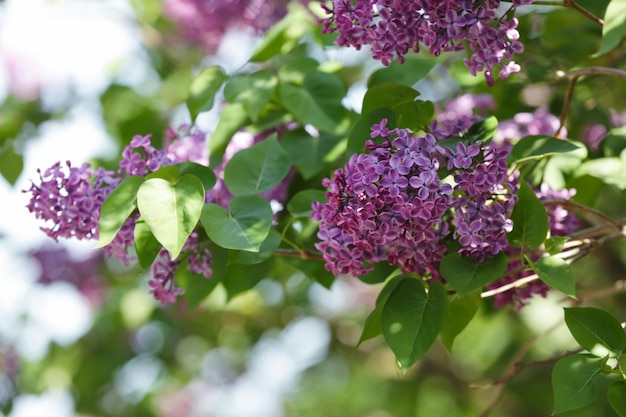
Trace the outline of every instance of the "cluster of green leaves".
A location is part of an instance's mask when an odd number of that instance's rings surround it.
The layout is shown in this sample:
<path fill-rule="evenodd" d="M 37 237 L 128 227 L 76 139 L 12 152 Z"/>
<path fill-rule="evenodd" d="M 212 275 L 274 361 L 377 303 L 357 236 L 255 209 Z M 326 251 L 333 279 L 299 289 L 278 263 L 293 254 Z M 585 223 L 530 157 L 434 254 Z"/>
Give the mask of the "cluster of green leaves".
<path fill-rule="evenodd" d="M 585 352 L 564 357 L 555 364 L 552 373 L 552 381 L 554 393 L 554 404 L 553 415 L 571 410 L 575 410 L 586 406 L 595 401 L 603 394 L 608 396 L 608 401 L 615 412 L 621 417 L 626 416 L 626 380 L 624 354 L 626 347 L 626 333 L 618 320 L 605 310 L 589 307 L 585 308 L 566 308 L 564 316 L 566 324 L 572 335 Z"/>

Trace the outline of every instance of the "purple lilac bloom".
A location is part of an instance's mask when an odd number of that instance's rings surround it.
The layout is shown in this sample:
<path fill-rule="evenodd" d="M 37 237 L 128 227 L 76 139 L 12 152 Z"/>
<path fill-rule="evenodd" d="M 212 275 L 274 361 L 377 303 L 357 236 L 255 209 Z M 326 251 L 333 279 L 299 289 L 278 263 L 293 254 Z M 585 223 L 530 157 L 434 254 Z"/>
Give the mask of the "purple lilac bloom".
<path fill-rule="evenodd" d="M 436 117 L 431 124 L 431 132 L 438 138 L 444 138 L 452 136 L 456 136 L 467 130 L 471 125 L 480 119 L 480 114 L 487 110 L 495 108 L 495 102 L 493 98 L 490 94 L 465 94 L 449 100 L 442 106 L 436 106 Z"/>
<path fill-rule="evenodd" d="M 545 108 L 541 107 L 536 110 L 532 113 L 527 112 L 517 113 L 512 119 L 508 120 L 500 121 L 495 135 L 494 140 L 498 142 L 514 142 L 526 136 L 535 135 L 541 135 L 554 136 L 559 129 L 560 121 L 558 117 L 552 114 Z M 566 138 L 567 132 L 564 127 L 561 131 L 561 136 Z"/>
<path fill-rule="evenodd" d="M 444 240 L 454 225 L 453 237 L 461 243 L 460 253 L 481 261 L 507 248 L 506 231 L 513 227 L 509 217 L 516 200 L 516 183 L 507 173 L 506 158 L 508 151 L 492 146 L 483 147 L 480 143 L 460 144 L 454 149 L 443 149 L 434 135 L 416 136 L 408 129 L 387 129 L 384 121 L 372 127 L 372 137 L 382 136 L 382 144 L 366 141 L 367 153 L 353 155 L 342 169 L 338 169 L 331 178 L 323 181 L 328 199 L 326 203 L 314 203 L 312 218 L 320 222 L 318 236 L 321 241 L 315 245 L 322 253 L 328 270 L 335 274 L 364 275 L 372 269 L 372 264 L 383 261 L 400 266 L 404 273 L 414 272 L 439 279 L 439 264 L 446 251 Z M 455 186 L 439 180 L 442 164 L 454 173 Z"/>
<path fill-rule="evenodd" d="M 215 53 L 223 37 L 228 30 L 235 29 L 249 28 L 256 34 L 263 33 L 279 20 L 286 15 L 288 0 L 165 0 L 163 6 L 164 14 L 170 19 L 176 23 L 181 34 L 190 41 L 203 47 L 210 53 Z"/>
<path fill-rule="evenodd" d="M 353 155 L 343 169 L 338 169 L 332 177 L 323 181 L 329 201 L 323 204 L 314 203 L 312 217 L 320 222 L 318 237 L 322 240 L 315 245 L 323 254 L 327 269 L 337 275 L 341 274 L 362 275 L 370 271 L 373 263 L 384 261 L 400 266 L 404 272 L 416 272 L 438 277 L 438 265 L 446 251 L 442 241 L 448 234 L 448 226 L 443 218 L 450 205 L 452 186 L 440 182 L 437 172 L 439 168 L 439 158 L 445 154 L 432 135 L 416 137 L 408 130 L 402 129 L 384 130 L 384 121 L 373 130 L 373 134 L 387 133 L 381 146 L 369 140 L 366 144 L 369 153 Z"/>
<path fill-rule="evenodd" d="M 152 264 L 151 268 L 152 278 L 148 284 L 151 288 L 150 292 L 157 300 L 164 304 L 170 304 L 175 302 L 178 295 L 184 294 L 184 290 L 177 287 L 175 280 L 175 276 L 181 264 L 181 259 L 172 260 L 168 251 L 163 249 L 160 252 L 156 261 Z M 212 259 L 212 254 L 208 249 L 199 245 L 197 232 L 193 232 L 188 239 L 183 248 L 183 252 L 186 254 L 188 262 L 187 268 L 192 272 L 202 276 L 207 279 L 212 276 L 212 270 L 210 266 Z"/>
<path fill-rule="evenodd" d="M 39 186 L 31 181 L 31 187 L 23 192 L 31 193 L 31 198 L 27 206 L 28 210 L 38 219 L 46 221 L 48 225 L 41 228 L 45 233 L 56 241 L 60 238 L 95 239 L 98 234 L 99 210 L 102 203 L 115 186 L 119 183 L 120 179 L 114 177 L 114 173 L 103 169 L 92 170 L 89 164 L 84 164 L 79 167 L 72 166 L 69 160 L 63 166 L 59 161 L 43 172 L 37 170 L 39 177 Z"/>
<path fill-rule="evenodd" d="M 467 43 L 472 55 L 464 61 L 473 76 L 480 72 L 484 72 L 488 84 L 493 85 L 493 73 L 496 67 L 500 67 L 499 74 L 500 78 L 507 78 L 511 73 L 518 72 L 521 68 L 512 60 L 514 55 L 523 51 L 523 45 L 519 40 L 518 23 L 517 19 L 496 15 L 501 2 L 497 0 L 448 0 L 444 1 L 428 0 L 411 1 L 383 0 L 332 0 L 329 5 L 321 4 L 328 17 L 319 21 L 323 24 L 323 32 L 327 33 L 338 32 L 336 43 L 341 46 L 350 46 L 360 49 L 364 46 L 370 46 L 374 58 L 387 65 L 396 58 L 401 64 L 409 51 L 419 52 L 422 46 L 426 47 L 433 55 L 438 56 L 442 52 L 465 50 Z M 532 3 L 532 0 L 512 1 L 513 8 Z"/>

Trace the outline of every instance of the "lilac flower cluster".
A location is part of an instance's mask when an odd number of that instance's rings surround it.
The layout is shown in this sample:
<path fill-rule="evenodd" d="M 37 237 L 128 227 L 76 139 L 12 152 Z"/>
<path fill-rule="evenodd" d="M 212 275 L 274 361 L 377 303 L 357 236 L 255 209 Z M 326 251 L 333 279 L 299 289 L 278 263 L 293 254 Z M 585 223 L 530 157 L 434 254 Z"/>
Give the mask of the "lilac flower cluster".
<path fill-rule="evenodd" d="M 223 37 L 228 30 L 234 28 L 250 28 L 256 33 L 261 33 L 267 30 L 287 13 L 288 0 L 164 0 L 163 9 L 166 16 L 176 23 L 183 36 L 194 43 L 203 47 L 210 53 L 215 53 Z"/>
<path fill-rule="evenodd" d="M 60 238 L 75 238 L 79 240 L 97 238 L 98 233 L 99 209 L 103 202 L 110 192 L 121 180 L 114 177 L 114 173 L 101 168 L 94 170 L 90 169 L 90 164 L 85 163 L 79 167 L 73 167 L 70 161 L 66 161 L 65 166 L 58 162 L 42 172 L 38 168 L 39 180 L 39 186 L 32 182 L 30 188 L 24 191 L 31 193 L 31 198 L 27 206 L 28 210 L 38 219 L 46 221 L 49 225 L 41 227 L 41 230 L 56 241 Z"/>
<path fill-rule="evenodd" d="M 493 98 L 490 94 L 464 94 L 451 99 L 444 103 L 443 107 L 439 105 L 436 106 L 436 117 L 431 124 L 430 130 L 437 138 L 445 138 L 459 135 L 466 131 L 476 122 L 480 119 L 482 113 L 487 110 L 495 108 L 495 102 Z"/>
<path fill-rule="evenodd" d="M 328 201 L 324 203 L 314 202 L 312 217 L 320 222 L 316 247 L 322 252 L 328 270 L 336 274 L 363 275 L 370 271 L 373 263 L 384 261 L 400 266 L 404 273 L 413 272 L 439 279 L 439 264 L 447 250 L 444 241 L 454 226 L 453 236 L 461 245 L 459 252 L 481 261 L 498 253 L 507 247 L 506 233 L 512 226 L 509 216 L 516 201 L 515 179 L 508 176 L 506 162 L 507 150 L 479 143 L 466 144 L 458 143 L 455 149 L 443 148 L 437 138 L 431 134 L 415 137 L 409 129 L 386 129 L 387 119 L 372 127 L 372 138 L 382 137 L 382 143 L 366 142 L 367 153 L 353 155 L 342 169 L 335 171 L 332 179 L 324 179 Z M 453 175 L 453 184 L 439 180 L 446 174 L 445 168 Z"/>
<path fill-rule="evenodd" d="M 183 127 L 179 132 L 169 131 L 165 148 L 161 151 L 151 145 L 150 135 L 133 137 L 129 145 L 124 148 L 117 172 L 107 171 L 102 168 L 92 169 L 89 164 L 84 164 L 79 168 L 72 167 L 68 160 L 66 170 L 58 162 L 41 174 L 39 186 L 33 182 L 27 191 L 32 195 L 27 207 L 39 219 L 48 221 L 52 225 L 41 229 L 56 240 L 60 238 L 97 239 L 101 207 L 104 200 L 121 180 L 132 175 L 144 176 L 165 166 L 195 158 L 206 148 L 205 142 L 199 143 L 198 138 L 203 135 L 189 127 Z M 134 258 L 131 254 L 134 243 L 134 228 L 140 214 L 134 214 L 126 222 L 110 244 L 104 247 L 106 256 L 115 257 L 127 266 Z M 189 269 L 210 277 L 207 267 L 211 259 L 210 253 L 200 252 L 189 255 Z M 167 289 L 170 295 L 166 295 L 162 286 L 155 290 L 155 280 L 163 279 L 165 284 L 173 280 L 173 276 L 164 280 L 163 274 L 157 274 L 151 282 L 154 296 L 162 302 L 170 302 L 180 291 L 171 283 Z M 195 143 L 199 148 L 189 147 L 189 143 Z M 160 271 L 159 266 L 153 266 L 153 271 Z"/>
<path fill-rule="evenodd" d="M 495 306 L 499 308 L 508 305 L 512 305 L 519 309 L 526 305 L 528 300 L 535 295 L 539 295 L 545 297 L 550 287 L 539 279 L 531 281 L 522 287 L 513 288 L 495 295 L 494 300 Z M 545 206 L 548 216 L 548 221 L 550 236 L 567 236 L 573 233 L 579 226 L 579 221 L 575 214 L 560 204 L 550 204 Z M 511 261 L 505 273 L 504 277 L 488 285 L 487 289 L 495 289 L 529 276 L 534 273 L 529 270 L 523 270 L 522 261 Z M 553 190 L 543 183 L 535 193 L 541 201 L 558 200 L 569 200 L 576 194 L 574 189 Z M 511 247 L 505 252 L 510 255 L 519 254 L 519 248 Z M 538 252 L 530 255 L 534 262 L 539 259 L 542 253 Z"/>
<path fill-rule="evenodd" d="M 525 112 L 517 113 L 512 119 L 500 121 L 494 140 L 501 142 L 514 142 L 526 136 L 535 135 L 544 135 L 553 136 L 558 132 L 560 125 L 560 121 L 558 117 L 552 114 L 544 107 L 540 107 L 533 112 Z M 561 136 L 566 138 L 567 131 L 564 127 L 561 131 Z"/>
<path fill-rule="evenodd" d="M 512 231 L 513 223 L 509 217 L 517 201 L 517 178 L 508 174 L 506 159 L 509 153 L 509 148 L 490 145 L 482 149 L 482 160 L 478 162 L 472 159 L 481 152 L 480 143 L 467 146 L 459 142 L 455 152 L 447 148 L 448 169 L 454 173 L 455 189 L 459 194 L 452 204 L 455 212 L 452 222 L 455 228 L 453 236 L 461 245 L 459 253 L 473 258 L 480 262 L 497 254 L 508 247 L 506 233 Z"/>
<path fill-rule="evenodd" d="M 590 124 L 585 126 L 581 135 L 583 142 L 592 150 L 597 150 L 602 142 L 609 136 L 609 132 L 604 124 Z M 622 112 L 618 112 L 614 109 L 610 109 L 610 124 L 612 128 L 618 128 L 626 125 L 626 111 Z"/>
<path fill-rule="evenodd" d="M 164 166 L 189 161 L 208 165 L 206 134 L 191 126 L 185 125 L 176 130 L 170 128 L 166 133 L 163 150 L 152 146 L 150 136 L 135 136 L 123 151 L 117 172 L 108 171 L 101 168 L 93 170 L 88 163 L 76 169 L 68 161 L 66 170 L 58 162 L 41 174 L 39 186 L 33 182 L 27 192 L 32 194 L 27 208 L 38 218 L 48 222 L 52 225 L 42 229 L 56 240 L 60 238 L 97 239 L 101 206 L 106 197 L 123 179 L 131 175 L 144 176 Z M 155 298 L 164 303 L 173 303 L 182 290 L 176 286 L 174 277 L 181 263 L 180 259 L 172 260 L 168 252 L 164 249 L 151 267 L 152 278 L 148 283 Z M 223 171 L 226 164 L 235 153 L 266 138 L 270 133 L 255 136 L 241 131 L 227 148 L 222 164 L 215 171 L 218 181 L 214 189 L 207 190 L 205 200 L 227 207 L 232 195 L 224 184 Z M 128 219 L 109 245 L 103 248 L 107 256 L 117 258 L 127 266 L 133 259 L 134 229 L 140 214 L 136 213 Z M 189 270 L 208 279 L 213 274 L 210 267 L 212 256 L 209 250 L 198 245 L 198 236 L 193 232 L 183 248 Z M 263 195 L 269 200 L 285 201 L 289 178 Z"/>
<path fill-rule="evenodd" d="M 496 66 L 500 66 L 499 77 L 505 79 L 512 73 L 520 71 L 520 67 L 512 60 L 515 54 L 523 51 L 523 44 L 519 41 L 518 22 L 516 18 L 509 19 L 505 16 L 498 16 L 497 11 L 501 4 L 500 0 L 448 0 L 444 1 L 432 0 L 400 1 L 394 0 L 332 0 L 329 5 L 321 4 L 328 17 L 321 20 L 324 33 L 338 32 L 336 43 L 341 46 L 352 46 L 358 49 L 366 45 L 370 46 L 374 58 L 387 65 L 396 58 L 401 64 L 409 51 L 419 52 L 421 45 L 427 47 L 432 54 L 437 56 L 442 52 L 464 50 L 466 42 L 473 54 L 464 61 L 472 74 L 484 72 L 488 84 L 493 85 L 493 73 Z M 532 3 L 532 0 L 514 0 L 510 3 L 513 8 Z"/>

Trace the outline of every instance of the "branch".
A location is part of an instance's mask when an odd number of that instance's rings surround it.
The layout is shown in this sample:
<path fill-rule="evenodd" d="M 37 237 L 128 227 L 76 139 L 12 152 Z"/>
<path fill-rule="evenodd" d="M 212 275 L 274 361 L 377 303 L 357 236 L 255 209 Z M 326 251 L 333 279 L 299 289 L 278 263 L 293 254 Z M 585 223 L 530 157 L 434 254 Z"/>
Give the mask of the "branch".
<path fill-rule="evenodd" d="M 554 6 L 560 6 L 574 9 L 575 10 L 595 23 L 601 26 L 604 24 L 603 20 L 599 18 L 578 4 L 573 0 L 549 1 L 551 0 L 537 0 L 533 1 L 532 5 L 537 6 L 537 5 Z"/>
<path fill-rule="evenodd" d="M 620 224 L 603 213 L 599 211 L 585 205 L 576 202 L 571 200 L 547 200 L 542 202 L 545 205 L 560 205 L 570 207 L 578 210 L 592 215 L 602 220 L 614 229 L 614 230 L 621 231 L 622 228 Z"/>
<path fill-rule="evenodd" d="M 570 265 L 588 255 L 597 249 L 611 242 L 622 239 L 626 236 L 626 219 L 621 219 L 617 221 L 611 220 L 611 224 L 605 224 L 580 231 L 576 234 L 572 234 L 572 237 L 576 236 L 577 240 L 571 240 L 567 242 L 563 252 L 557 255 L 554 255 L 564 260 Z M 527 276 L 493 289 L 481 293 L 481 298 L 488 298 L 515 288 L 522 287 L 527 284 L 538 279 L 538 275 L 533 273 Z M 508 273 L 507 275 L 520 271 L 516 270 Z M 608 232 L 609 234 L 602 236 L 601 235 Z"/>
<path fill-rule="evenodd" d="M 279 256 L 296 257 L 306 260 L 310 259 L 323 260 L 323 256 L 319 253 L 305 250 L 283 249 L 274 249 L 274 254 Z"/>
<path fill-rule="evenodd" d="M 487 384 L 483 384 L 481 388 L 496 387 L 496 391 L 488 405 L 478 417 L 488 417 L 499 402 L 509 381 L 515 377 L 525 369 L 532 367 L 554 363 L 563 358 L 569 356 L 582 352 L 582 348 L 566 352 L 560 355 L 542 360 L 522 362 L 522 360 L 539 339 L 556 329 L 562 323 L 558 323 L 539 336 L 538 335 L 521 346 L 509 363 L 508 370 L 499 378 Z"/>
<path fill-rule="evenodd" d="M 563 0 L 563 6 L 571 8 L 577 11 L 597 24 L 603 27 L 604 21 L 593 14 L 578 4 L 573 0 Z"/>
<path fill-rule="evenodd" d="M 568 72 L 558 71 L 556 73 L 556 79 L 571 78 L 565 98 L 560 118 L 560 124 L 555 136 L 559 137 L 564 126 L 572 96 L 574 88 L 579 78 L 579 77 L 589 75 L 606 75 L 626 79 L 626 72 L 618 69 L 605 67 L 594 66 Z M 576 3 L 569 1 L 574 4 Z"/>

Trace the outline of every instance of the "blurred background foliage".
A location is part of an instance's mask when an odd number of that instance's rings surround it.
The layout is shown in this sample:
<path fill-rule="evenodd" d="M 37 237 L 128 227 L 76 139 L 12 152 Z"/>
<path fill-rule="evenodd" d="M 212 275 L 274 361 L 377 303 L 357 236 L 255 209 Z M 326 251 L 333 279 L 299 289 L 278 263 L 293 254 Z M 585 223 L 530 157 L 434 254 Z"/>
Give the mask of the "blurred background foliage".
<path fill-rule="evenodd" d="M 488 299 L 448 353 L 440 342 L 406 374 L 398 372 L 393 355 L 379 336 L 355 348 L 380 286 L 349 279 L 337 279 L 329 289 L 295 271 L 289 260 L 277 259 L 264 270 L 265 281 L 231 298 L 220 287 L 195 310 L 181 303 L 163 309 L 148 294 L 145 275 L 136 267 L 126 268 L 95 253 L 72 256 L 71 249 L 45 246 L 24 254 L 22 262 L 39 275 L 34 285 L 45 288 L 62 283 L 73 286 L 87 302 L 92 319 L 88 331 L 68 343 L 51 342 L 44 355 L 31 360 L 22 354 L 16 336 L 0 333 L 0 414 L 24 417 L 23 399 L 63 392 L 72 398 L 71 415 L 108 417 L 273 416 L 307 417 L 476 416 L 489 409 L 494 417 L 547 416 L 552 412 L 551 365 L 549 359 L 577 347 L 562 324 L 562 296 L 551 293 L 547 299 L 536 298 L 520 312 L 508 307 L 497 311 Z M 440 101 L 462 92 L 490 93 L 498 106 L 492 113 L 502 120 L 543 106 L 560 115 L 568 82 L 557 78 L 556 72 L 594 65 L 626 69 L 623 47 L 597 58 L 590 57 L 600 46 L 601 27 L 568 8 L 538 6 L 521 17 L 520 30 L 526 52 L 516 57 L 523 71 L 488 89 L 481 77 L 470 77 L 462 64 L 463 53 L 438 58 L 438 63 L 416 87 L 426 99 Z M 224 51 L 212 55 L 183 38 L 155 0 L 131 0 L 133 16 L 141 41 L 141 53 L 148 69 L 131 83 L 116 75 L 98 95 L 95 106 L 110 140 L 120 151 L 135 134 L 151 134 L 157 147 L 167 127 L 177 122 L 195 72 L 209 64 L 227 65 Z M 40 95 L 21 95 L 11 89 L 0 105 L 0 172 L 7 184 L 19 184 L 18 178 L 32 178 L 36 173 L 23 171 L 26 147 L 44 123 L 64 119 L 78 98 L 70 84 L 63 100 L 52 107 L 42 102 Z M 610 126 L 610 111 L 626 111 L 626 80 L 592 75 L 577 84 L 567 120 L 568 137 L 579 140 L 590 123 Z M 583 259 L 575 267 L 579 291 L 609 287 L 626 272 L 626 246 L 619 241 Z M 302 53 L 339 66 L 336 73 L 357 97 L 374 66 L 367 56 L 329 46 L 333 36 L 317 34 L 327 47 L 324 51 L 310 38 Z M 578 189 L 575 199 L 614 217 L 624 216 L 625 191 L 597 175 L 577 175 L 573 172 L 563 177 L 564 186 Z M 625 131 L 614 131 L 593 154 L 616 156 L 626 147 Z M 626 295 L 618 295 L 591 300 L 621 318 L 626 315 Z M 583 409 L 561 414 L 568 417 L 614 416 L 604 399 Z M 507 377 L 519 359 L 540 362 L 521 370 L 506 384 L 493 383 Z M 598 16 L 602 16 L 608 0 L 583 0 L 579 3 Z M 306 188 L 330 173 L 326 169 L 307 179 L 297 179 L 292 191 Z M 91 161 L 112 168 L 118 161 L 103 154 Z M 26 311 L 15 323 L 26 327 L 33 313 Z M 250 53 L 244 43 L 259 41 L 245 38 L 240 53 Z M 120 61 L 114 74 L 122 74 L 125 63 Z"/>

